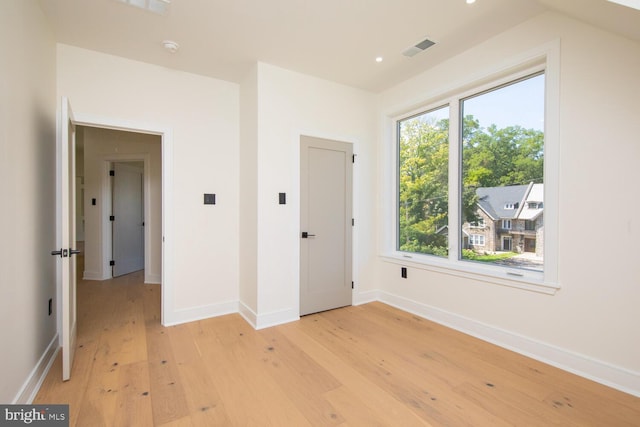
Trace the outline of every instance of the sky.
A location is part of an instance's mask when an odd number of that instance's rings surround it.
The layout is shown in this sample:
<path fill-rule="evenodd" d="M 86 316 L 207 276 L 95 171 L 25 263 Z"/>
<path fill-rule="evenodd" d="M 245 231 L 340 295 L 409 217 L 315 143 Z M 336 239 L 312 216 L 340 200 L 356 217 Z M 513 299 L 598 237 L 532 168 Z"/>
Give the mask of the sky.
<path fill-rule="evenodd" d="M 499 129 L 515 125 L 519 125 L 527 129 L 532 129 L 544 131 L 544 75 L 540 75 L 479 95 L 463 100 L 463 115 L 473 115 L 479 122 L 481 127 L 486 128 L 492 124 L 496 124 Z M 428 112 L 425 116 L 436 120 L 448 118 L 449 111 L 447 107 Z"/>
<path fill-rule="evenodd" d="M 502 128 L 513 125 L 519 125 L 528 129 L 544 130 L 544 75 L 539 75 L 514 84 L 465 100 L 463 106 L 464 115 L 472 115 L 479 120 L 480 126 L 485 128 L 492 124 L 496 124 L 498 128 Z"/>

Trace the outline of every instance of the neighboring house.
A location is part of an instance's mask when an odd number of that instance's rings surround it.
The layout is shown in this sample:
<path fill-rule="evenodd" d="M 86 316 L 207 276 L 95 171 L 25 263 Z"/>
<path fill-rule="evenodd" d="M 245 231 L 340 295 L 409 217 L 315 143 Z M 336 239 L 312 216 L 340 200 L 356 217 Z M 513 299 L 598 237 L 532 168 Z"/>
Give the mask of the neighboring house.
<path fill-rule="evenodd" d="M 544 228 L 543 213 L 544 185 L 531 183 L 526 185 L 478 188 L 476 192 L 479 200 L 477 209 L 478 221 L 473 223 L 464 223 L 462 228 L 465 248 L 472 249 L 478 252 L 511 251 L 521 253 L 525 252 L 534 253 L 539 257 L 543 257 L 543 232 Z"/>

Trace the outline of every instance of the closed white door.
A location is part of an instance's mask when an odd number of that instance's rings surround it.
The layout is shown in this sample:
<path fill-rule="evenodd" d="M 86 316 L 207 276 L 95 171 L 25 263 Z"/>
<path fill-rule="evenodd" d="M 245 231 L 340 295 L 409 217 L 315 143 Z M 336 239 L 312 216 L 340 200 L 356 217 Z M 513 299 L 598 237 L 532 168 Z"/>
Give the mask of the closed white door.
<path fill-rule="evenodd" d="M 300 305 L 300 314 L 303 315 L 345 306 L 352 304 L 352 157 L 353 150 L 352 144 L 324 139 L 301 136 L 301 190 Z"/>
<path fill-rule="evenodd" d="M 113 234 L 113 278 L 144 269 L 144 230 L 143 163 L 122 162 L 114 164 L 113 190 L 112 194 L 113 212 L 112 230 Z"/>

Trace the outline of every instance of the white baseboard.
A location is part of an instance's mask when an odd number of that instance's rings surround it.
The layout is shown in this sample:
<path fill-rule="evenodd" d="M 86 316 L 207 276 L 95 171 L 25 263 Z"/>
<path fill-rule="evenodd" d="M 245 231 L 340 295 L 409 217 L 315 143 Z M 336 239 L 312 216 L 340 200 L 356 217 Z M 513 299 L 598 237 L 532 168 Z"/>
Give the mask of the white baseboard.
<path fill-rule="evenodd" d="M 263 314 L 257 314 L 250 308 L 240 301 L 239 308 L 239 313 L 254 329 L 258 330 L 290 322 L 299 320 L 300 316 L 292 310 L 284 310 Z"/>
<path fill-rule="evenodd" d="M 376 290 L 369 290 L 371 291 L 358 292 L 353 295 L 353 305 L 356 306 L 376 301 L 380 301 L 380 291 Z"/>
<path fill-rule="evenodd" d="M 257 315 L 256 324 L 254 327 L 258 330 L 291 322 L 299 320 L 300 318 L 299 312 L 294 311 L 293 309 L 286 309 L 288 310 L 283 310 L 267 313 Z"/>
<path fill-rule="evenodd" d="M 239 302 L 239 314 L 255 329 L 257 329 L 257 315 L 252 309 L 242 302 Z"/>
<path fill-rule="evenodd" d="M 102 273 L 101 272 L 89 271 L 85 270 L 83 273 L 83 280 L 95 280 L 99 281 L 106 280 L 110 279 L 112 277 L 104 277 Z"/>
<path fill-rule="evenodd" d="M 161 276 L 156 274 L 145 274 L 144 284 L 161 284 Z"/>
<path fill-rule="evenodd" d="M 54 360 L 59 349 L 59 338 L 57 333 L 47 347 L 20 390 L 12 402 L 14 404 L 31 404 L 40 388 Z"/>
<path fill-rule="evenodd" d="M 196 307 L 188 309 L 173 311 L 164 322 L 164 326 L 171 326 L 205 319 L 229 314 L 238 313 L 238 301 L 230 301 L 228 302 Z"/>
<path fill-rule="evenodd" d="M 379 295 L 379 301 L 475 337 L 575 374 L 635 396 L 640 397 L 640 373 L 632 371 L 542 342 L 504 330 L 449 312 L 382 291 L 377 291 Z"/>

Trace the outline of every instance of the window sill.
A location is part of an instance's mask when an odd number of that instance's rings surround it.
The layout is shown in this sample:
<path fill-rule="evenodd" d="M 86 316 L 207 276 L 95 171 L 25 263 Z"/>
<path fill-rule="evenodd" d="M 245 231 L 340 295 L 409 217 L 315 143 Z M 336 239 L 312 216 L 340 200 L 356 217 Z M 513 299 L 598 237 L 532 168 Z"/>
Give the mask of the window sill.
<path fill-rule="evenodd" d="M 542 273 L 518 269 L 498 268 L 491 266 L 478 265 L 477 263 L 460 261 L 453 263 L 448 259 L 433 257 L 427 255 L 413 254 L 388 253 L 381 256 L 382 260 L 386 262 L 458 277 L 462 277 L 487 283 L 551 295 L 555 294 L 560 288 L 559 284 L 543 280 Z"/>

